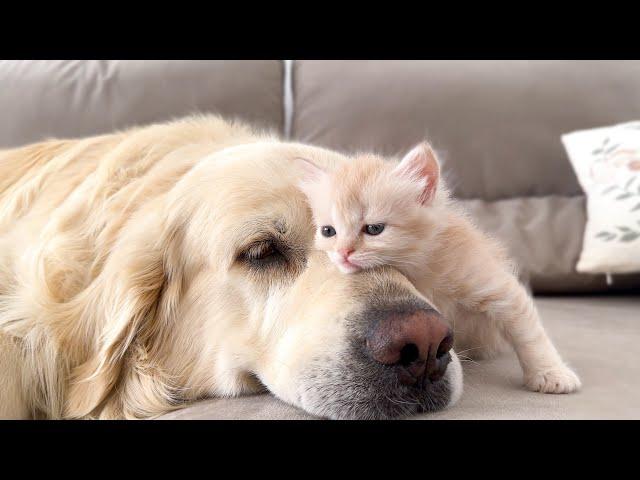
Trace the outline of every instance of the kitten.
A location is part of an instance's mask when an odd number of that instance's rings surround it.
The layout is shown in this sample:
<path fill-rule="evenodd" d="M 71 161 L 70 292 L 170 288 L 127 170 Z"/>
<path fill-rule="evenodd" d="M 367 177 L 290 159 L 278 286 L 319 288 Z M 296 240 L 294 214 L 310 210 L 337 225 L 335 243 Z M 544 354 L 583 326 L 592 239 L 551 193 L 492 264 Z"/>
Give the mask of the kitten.
<path fill-rule="evenodd" d="M 349 274 L 383 265 L 395 267 L 408 277 L 420 292 L 427 297 L 446 318 L 452 319 L 458 347 L 469 348 L 474 357 L 490 356 L 501 350 L 505 339 L 514 347 L 524 372 L 525 383 L 529 389 L 551 393 L 567 393 L 580 388 L 579 378 L 563 362 L 542 326 L 532 299 L 515 275 L 515 270 L 500 245 L 477 229 L 461 209 L 451 200 L 446 187 L 441 180 L 439 163 L 434 152 L 427 143 L 414 147 L 398 164 L 373 156 L 359 156 L 349 163 L 328 171 L 306 160 L 299 159 L 305 174 L 300 186 L 309 201 L 316 226 L 316 246 L 327 253 L 331 261 L 343 272 Z M 467 339 L 482 338 L 482 347 L 468 344 Z"/>

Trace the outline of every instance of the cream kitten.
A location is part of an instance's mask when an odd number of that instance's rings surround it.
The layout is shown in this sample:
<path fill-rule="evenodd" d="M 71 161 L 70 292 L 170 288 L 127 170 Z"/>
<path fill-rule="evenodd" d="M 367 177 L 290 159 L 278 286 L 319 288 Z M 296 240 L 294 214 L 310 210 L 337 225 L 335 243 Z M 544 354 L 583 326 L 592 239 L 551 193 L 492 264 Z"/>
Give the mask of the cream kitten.
<path fill-rule="evenodd" d="M 401 268 L 425 265 L 426 248 L 430 239 L 439 229 L 439 218 L 443 213 L 441 206 L 447 203 L 448 196 L 442 187 L 438 189 L 439 167 L 434 156 L 428 157 L 419 155 L 420 150 L 413 150 L 400 164 L 394 165 L 374 156 L 357 158 L 329 173 L 307 161 L 306 168 L 308 175 L 301 185 L 310 202 L 317 228 L 316 235 L 316 246 L 327 253 L 332 262 L 344 273 L 352 273 L 364 269 L 386 264 Z"/>
<path fill-rule="evenodd" d="M 330 172 L 301 159 L 306 175 L 299 187 L 308 197 L 316 227 L 316 244 L 343 273 L 351 273 L 382 265 L 390 265 L 401 270 L 453 325 L 458 348 L 468 348 L 475 357 L 490 356 L 502 349 L 505 338 L 514 347 L 523 369 L 528 389 L 550 393 L 567 393 L 580 388 L 580 380 L 563 362 L 542 326 L 532 299 L 517 279 L 513 267 L 499 244 L 481 233 L 450 199 L 445 185 L 440 180 L 440 168 L 436 157 L 429 144 L 421 144 L 412 150 L 397 164 L 372 156 L 360 156 Z M 482 346 L 469 344 L 467 339 L 482 339 Z"/>

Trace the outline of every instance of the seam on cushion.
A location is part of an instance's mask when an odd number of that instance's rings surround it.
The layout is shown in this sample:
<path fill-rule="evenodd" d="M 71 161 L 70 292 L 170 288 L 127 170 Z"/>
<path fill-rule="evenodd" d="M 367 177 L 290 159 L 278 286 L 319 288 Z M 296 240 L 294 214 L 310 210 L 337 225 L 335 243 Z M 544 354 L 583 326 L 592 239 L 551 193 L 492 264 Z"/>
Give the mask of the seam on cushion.
<path fill-rule="evenodd" d="M 283 60 L 284 64 L 284 74 L 283 97 L 284 119 L 284 131 L 285 139 L 289 140 L 291 136 L 291 131 L 293 115 L 293 85 L 292 87 L 293 79 L 292 80 L 293 72 L 293 60 Z"/>

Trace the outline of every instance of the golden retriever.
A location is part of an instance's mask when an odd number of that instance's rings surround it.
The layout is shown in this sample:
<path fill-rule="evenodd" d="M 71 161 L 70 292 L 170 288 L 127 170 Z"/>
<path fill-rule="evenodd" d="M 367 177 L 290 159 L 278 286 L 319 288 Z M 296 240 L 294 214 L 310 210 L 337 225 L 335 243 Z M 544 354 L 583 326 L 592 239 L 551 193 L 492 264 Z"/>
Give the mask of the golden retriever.
<path fill-rule="evenodd" d="M 443 408 L 456 402 L 462 391 L 462 372 L 457 356 L 450 348 L 450 333 L 430 300 L 396 269 L 384 267 L 344 276 L 313 245 L 313 226 L 310 209 L 296 186 L 301 174 L 294 159 L 304 156 L 325 167 L 347 161 L 347 157 L 325 149 L 291 143 L 212 116 L 202 116 L 86 139 L 49 141 L 0 152 L 0 418 L 150 418 L 207 396 L 232 396 L 267 389 L 280 398 L 317 415 L 333 418 L 387 418 Z M 438 334 L 430 376 L 405 378 L 398 374 L 411 350 L 394 350 L 400 357 L 381 362 L 371 355 L 372 347 L 390 355 L 389 338 L 408 344 L 413 335 L 430 341 Z M 469 330 L 493 352 L 510 333 L 493 321 Z M 531 340 L 553 349 L 545 336 Z"/>

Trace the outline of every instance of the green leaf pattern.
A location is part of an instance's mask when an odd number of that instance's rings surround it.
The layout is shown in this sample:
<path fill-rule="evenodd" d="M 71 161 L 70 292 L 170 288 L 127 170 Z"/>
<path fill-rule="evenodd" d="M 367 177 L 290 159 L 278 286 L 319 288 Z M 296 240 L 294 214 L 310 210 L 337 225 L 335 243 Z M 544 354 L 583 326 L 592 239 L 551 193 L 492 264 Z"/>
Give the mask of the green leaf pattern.
<path fill-rule="evenodd" d="M 616 184 L 610 185 L 605 188 L 601 191 L 601 195 L 606 196 L 613 193 L 615 195 L 614 199 L 617 201 L 626 201 L 630 199 L 635 199 L 632 203 L 630 201 L 630 212 L 634 212 L 640 210 L 640 182 L 637 181 L 640 175 L 635 175 L 625 182 L 624 188 Z"/>
<path fill-rule="evenodd" d="M 605 230 L 600 232 L 595 235 L 595 237 L 603 241 L 608 242 L 612 241 L 627 242 L 631 242 L 636 240 L 640 238 L 640 230 L 634 230 L 627 227 L 623 230 L 619 227 L 620 232 L 612 232 Z"/>
<path fill-rule="evenodd" d="M 624 186 L 613 184 L 608 186 L 601 191 L 601 195 L 605 196 L 610 195 L 617 202 L 624 202 L 624 205 L 629 204 L 629 212 L 640 212 L 640 175 L 634 175 L 625 182 Z M 608 230 L 602 230 L 595 235 L 596 238 L 604 242 L 611 242 L 613 241 L 626 243 L 635 241 L 640 239 L 640 228 L 635 228 L 628 226 L 617 226 Z M 595 162 L 606 161 L 607 157 L 621 145 L 617 144 L 610 145 L 611 138 L 605 138 L 601 144 L 591 152 L 596 157 Z M 634 128 L 640 128 L 640 124 L 632 126 Z M 640 227 L 640 219 L 636 222 Z"/>

